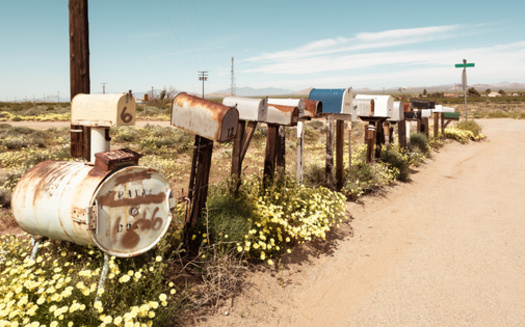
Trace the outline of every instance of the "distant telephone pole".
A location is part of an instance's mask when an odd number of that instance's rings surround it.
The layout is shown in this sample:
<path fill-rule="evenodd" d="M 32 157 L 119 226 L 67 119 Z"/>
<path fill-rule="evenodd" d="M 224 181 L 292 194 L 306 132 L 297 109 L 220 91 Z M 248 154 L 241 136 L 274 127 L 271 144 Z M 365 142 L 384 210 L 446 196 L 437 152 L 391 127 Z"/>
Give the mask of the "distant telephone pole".
<path fill-rule="evenodd" d="M 69 30 L 70 52 L 70 94 L 71 100 L 78 93 L 90 94 L 90 79 L 89 56 L 89 39 L 88 16 L 88 0 L 69 0 L 68 4 L 69 10 Z"/>
<path fill-rule="evenodd" d="M 199 76 L 199 80 L 202 81 L 202 98 L 204 98 L 204 83 L 208 78 L 208 71 L 200 71 L 198 72 Z"/>
<path fill-rule="evenodd" d="M 107 83 L 105 82 L 100 83 L 102 84 L 103 88 L 103 94 L 105 94 L 105 87 Z"/>

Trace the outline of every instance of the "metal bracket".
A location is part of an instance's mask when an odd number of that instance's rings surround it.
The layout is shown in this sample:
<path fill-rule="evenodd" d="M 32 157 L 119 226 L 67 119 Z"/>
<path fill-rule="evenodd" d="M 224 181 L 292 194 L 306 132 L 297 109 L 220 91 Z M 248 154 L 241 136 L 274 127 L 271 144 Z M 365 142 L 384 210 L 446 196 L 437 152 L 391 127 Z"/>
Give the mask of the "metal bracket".
<path fill-rule="evenodd" d="M 88 228 L 91 230 L 95 230 L 94 229 L 98 232 L 98 223 L 97 225 L 98 216 L 97 212 L 98 206 L 96 200 L 94 205 L 87 208 L 86 211 Z"/>

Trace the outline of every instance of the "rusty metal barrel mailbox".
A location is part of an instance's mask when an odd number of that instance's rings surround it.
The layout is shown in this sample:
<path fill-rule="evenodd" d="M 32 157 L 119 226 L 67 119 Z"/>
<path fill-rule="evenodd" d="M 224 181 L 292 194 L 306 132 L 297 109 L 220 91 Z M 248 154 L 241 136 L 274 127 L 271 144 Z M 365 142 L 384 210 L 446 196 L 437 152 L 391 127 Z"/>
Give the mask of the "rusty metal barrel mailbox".
<path fill-rule="evenodd" d="M 96 165 L 79 162 L 49 161 L 41 162 L 28 171 L 21 179 L 14 190 L 12 201 L 12 207 L 16 222 L 28 233 L 46 236 L 53 239 L 68 241 L 81 245 L 95 245 L 108 254 L 120 257 L 132 257 L 146 252 L 158 243 L 167 230 L 172 219 L 171 209 L 173 200 L 170 186 L 161 174 L 155 170 L 137 165 L 138 157 L 123 150 L 114 150 L 97 154 Z"/>
<path fill-rule="evenodd" d="M 172 110 L 171 125 L 185 130 L 210 140 L 221 142 L 230 140 L 235 137 L 239 118 L 239 113 L 236 108 L 230 107 L 181 92 L 176 95 L 173 101 Z"/>

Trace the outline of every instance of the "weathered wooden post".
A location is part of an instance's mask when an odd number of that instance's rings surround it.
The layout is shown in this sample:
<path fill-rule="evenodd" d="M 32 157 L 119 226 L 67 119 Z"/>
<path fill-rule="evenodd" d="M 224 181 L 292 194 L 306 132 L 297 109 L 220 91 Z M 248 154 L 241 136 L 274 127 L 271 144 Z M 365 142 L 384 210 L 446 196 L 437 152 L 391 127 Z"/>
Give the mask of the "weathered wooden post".
<path fill-rule="evenodd" d="M 214 141 L 221 142 L 229 141 L 235 138 L 238 125 L 239 114 L 236 108 L 226 106 L 185 93 L 181 92 L 174 97 L 172 108 L 171 125 L 185 130 L 191 133 L 196 134 L 192 162 L 192 167 L 190 175 L 188 197 L 190 205 L 184 231 L 185 240 L 190 241 L 189 237 L 201 214 L 206 205 L 208 186 L 209 174 L 211 166 L 211 160 Z"/>
<path fill-rule="evenodd" d="M 73 99 L 78 93 L 90 94 L 90 78 L 89 55 L 89 34 L 88 11 L 88 0 L 69 0 L 68 4 L 69 10 L 69 34 L 70 56 L 70 99 Z M 90 156 L 89 152 L 91 127 L 71 124 L 71 133 L 70 131 L 71 142 L 70 155 L 74 158 L 83 158 L 90 161 Z"/>
<path fill-rule="evenodd" d="M 336 179 L 335 184 L 336 188 L 341 189 L 344 183 L 344 121 L 352 121 L 352 109 L 353 94 L 351 88 L 345 88 L 341 89 L 311 89 L 308 99 L 322 102 L 323 106 L 323 113 L 326 117 L 326 153 L 325 178 L 327 185 L 334 185 L 333 178 L 334 155 L 333 152 L 333 121 L 336 120 L 336 151 L 335 155 L 336 159 L 335 175 Z"/>
<path fill-rule="evenodd" d="M 268 103 L 268 109 L 266 121 L 268 125 L 267 134 L 267 139 L 264 164 L 263 179 L 266 183 L 274 178 L 277 156 L 281 156 L 278 162 L 284 166 L 284 160 L 285 150 L 283 144 L 284 140 L 281 140 L 285 135 L 279 135 L 279 126 L 296 126 L 299 118 L 299 107 L 272 104 Z"/>
<path fill-rule="evenodd" d="M 231 174 L 234 183 L 233 187 L 235 192 L 237 192 L 240 186 L 242 169 L 242 164 L 252 138 L 257 126 L 258 122 L 265 122 L 267 115 L 267 99 L 260 99 L 237 97 L 225 97 L 223 100 L 223 105 L 234 107 L 239 111 L 239 119 L 236 136 L 233 144 L 232 159 Z"/>

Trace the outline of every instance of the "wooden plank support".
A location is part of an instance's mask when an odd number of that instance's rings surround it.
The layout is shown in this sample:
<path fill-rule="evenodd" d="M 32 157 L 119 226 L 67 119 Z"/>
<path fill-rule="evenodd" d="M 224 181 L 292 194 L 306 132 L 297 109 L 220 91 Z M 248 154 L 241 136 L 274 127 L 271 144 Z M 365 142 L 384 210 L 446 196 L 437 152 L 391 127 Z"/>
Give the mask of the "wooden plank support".
<path fill-rule="evenodd" d="M 298 183 L 302 184 L 304 179 L 304 120 L 299 120 L 297 124 L 297 138 L 296 161 L 296 179 Z"/>
<path fill-rule="evenodd" d="M 190 174 L 188 197 L 190 205 L 188 215 L 186 219 L 185 231 L 184 234 L 186 241 L 191 240 L 191 234 L 196 226 L 203 209 L 206 207 L 207 196 L 208 192 L 208 185 L 213 147 L 213 141 L 197 135 L 195 137 L 194 149 L 192 161 L 192 168 Z"/>
<path fill-rule="evenodd" d="M 435 138 L 439 137 L 439 119 L 440 113 L 436 112 L 434 112 L 433 115 L 433 135 Z"/>
<path fill-rule="evenodd" d="M 237 132 L 236 137 L 233 144 L 232 159 L 231 174 L 233 181 L 233 190 L 236 194 L 241 184 L 242 164 L 252 138 L 256 129 L 257 123 L 249 120 L 247 124 L 245 120 L 239 120 L 237 128 Z"/>
<path fill-rule="evenodd" d="M 406 130 L 406 120 L 402 120 L 397 123 L 398 139 L 398 143 L 400 147 L 401 148 L 405 148 L 407 147 Z"/>
<path fill-rule="evenodd" d="M 344 148 L 344 120 L 337 120 L 336 123 L 336 181 L 336 187 L 338 190 L 342 189 L 344 182 L 344 169 L 343 156 Z"/>
<path fill-rule="evenodd" d="M 333 138 L 333 120 L 329 115 L 326 119 L 326 145 L 325 168 L 325 183 L 329 186 L 334 185 L 333 174 L 334 161 Z"/>
<path fill-rule="evenodd" d="M 445 129 L 444 116 L 444 112 L 441 112 L 440 115 L 440 121 L 441 129 L 441 133 L 444 137 L 445 133 Z"/>
<path fill-rule="evenodd" d="M 286 139 L 285 126 L 280 125 L 278 128 L 277 139 L 276 160 L 276 168 L 280 171 L 278 172 L 283 173 L 285 172 L 286 160 Z"/>
<path fill-rule="evenodd" d="M 273 124 L 268 124 L 267 133 L 266 147 L 265 152 L 264 166 L 263 177 L 263 181 L 266 183 L 270 182 L 273 179 L 275 171 L 275 165 L 277 149 L 278 135 L 278 129 L 279 125 Z"/>
<path fill-rule="evenodd" d="M 373 122 L 369 122 L 369 124 L 365 126 L 365 144 L 367 145 L 366 160 L 368 164 L 372 163 L 373 159 L 374 146 L 376 137 L 376 127 L 374 123 Z"/>
<path fill-rule="evenodd" d="M 376 159 L 380 157 L 381 155 L 381 146 L 385 143 L 385 139 L 383 127 L 383 122 L 378 122 L 376 123 L 375 140 L 375 157 Z"/>

